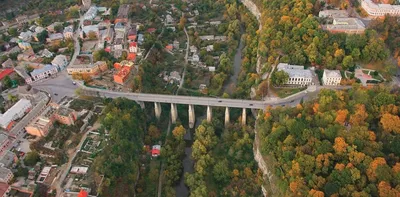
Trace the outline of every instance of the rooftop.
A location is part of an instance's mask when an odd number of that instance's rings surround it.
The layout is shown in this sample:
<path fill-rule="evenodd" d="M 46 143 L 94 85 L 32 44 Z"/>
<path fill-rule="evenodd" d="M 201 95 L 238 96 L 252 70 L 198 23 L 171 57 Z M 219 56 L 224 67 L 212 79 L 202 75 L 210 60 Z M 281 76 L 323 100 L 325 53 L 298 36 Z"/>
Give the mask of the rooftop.
<path fill-rule="evenodd" d="M 4 194 L 7 192 L 10 186 L 11 185 L 9 185 L 6 183 L 4 183 L 0 182 L 0 196 L 6 196 Z"/>
<path fill-rule="evenodd" d="M 127 18 L 128 16 L 128 14 L 130 7 L 128 4 L 122 4 L 124 5 L 120 5 L 119 10 L 118 8 L 117 18 Z"/>
<path fill-rule="evenodd" d="M 43 73 L 54 69 L 55 68 L 56 68 L 55 66 L 51 64 L 48 64 L 44 66 L 45 67 L 35 69 L 31 72 L 31 76 L 35 76 Z"/>
<path fill-rule="evenodd" d="M 319 12 L 319 17 L 323 17 L 340 18 L 345 18 L 349 16 L 349 15 L 346 10 L 324 10 Z"/>
<path fill-rule="evenodd" d="M 25 99 L 21 99 L 9 109 L 3 114 L 0 113 L 0 121 L 3 122 L 8 122 L 12 121 L 15 115 L 16 114 L 27 105 L 31 105 L 31 102 L 29 100 Z M 1 133 L 0 136 L 2 135 Z M 0 142 L 2 141 L 1 139 Z"/>
<path fill-rule="evenodd" d="M 8 69 L 4 69 L 0 71 L 0 80 L 1 80 L 5 77 L 13 73 L 14 71 L 14 69 L 10 68 Z"/>
<path fill-rule="evenodd" d="M 284 63 L 279 63 L 277 67 L 277 68 L 280 72 L 282 70 L 289 74 L 289 78 L 311 78 L 313 77 L 312 72 L 308 69 L 304 69 L 304 66 L 295 65 L 291 65 Z"/>
<path fill-rule="evenodd" d="M 69 114 L 70 114 L 75 110 L 70 109 L 66 107 L 60 106 L 58 109 L 57 114 L 63 116 L 69 116 Z"/>
<path fill-rule="evenodd" d="M 330 70 L 324 69 L 324 75 L 329 78 L 337 78 L 341 77 L 341 74 L 339 70 Z"/>
<path fill-rule="evenodd" d="M 4 178 L 3 179 L 7 177 L 10 173 L 12 173 L 10 169 L 4 167 L 0 167 L 0 178 Z"/>
<path fill-rule="evenodd" d="M 8 141 L 8 137 L 4 134 L 0 134 L 0 144 L 3 144 L 7 139 Z"/>
<path fill-rule="evenodd" d="M 375 9 L 382 9 L 393 10 L 391 9 L 395 10 L 399 10 L 400 9 L 400 5 L 396 5 L 384 4 L 377 4 L 373 2 L 370 0 L 361 0 L 364 1 L 367 5 L 368 3 L 368 7 Z"/>

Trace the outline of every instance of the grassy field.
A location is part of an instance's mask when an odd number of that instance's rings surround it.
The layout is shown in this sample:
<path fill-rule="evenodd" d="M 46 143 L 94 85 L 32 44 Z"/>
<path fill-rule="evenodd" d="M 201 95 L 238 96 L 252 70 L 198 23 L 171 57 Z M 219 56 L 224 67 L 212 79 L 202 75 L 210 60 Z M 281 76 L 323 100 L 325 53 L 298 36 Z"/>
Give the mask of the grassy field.
<path fill-rule="evenodd" d="M 306 89 L 306 87 L 300 88 L 281 88 L 279 89 L 271 87 L 271 91 L 276 95 L 281 98 L 284 98 L 297 93 Z"/>

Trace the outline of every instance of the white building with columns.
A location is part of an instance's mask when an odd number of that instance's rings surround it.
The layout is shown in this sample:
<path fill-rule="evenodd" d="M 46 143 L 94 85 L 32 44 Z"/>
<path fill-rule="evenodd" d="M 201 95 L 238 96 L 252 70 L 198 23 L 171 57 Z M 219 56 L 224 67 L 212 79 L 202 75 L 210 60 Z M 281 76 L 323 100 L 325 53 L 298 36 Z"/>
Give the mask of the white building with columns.
<path fill-rule="evenodd" d="M 280 71 L 286 71 L 284 72 L 288 73 L 289 77 L 288 82 L 287 80 L 286 85 L 293 85 L 306 86 L 311 85 L 313 84 L 312 79 L 313 79 L 313 75 L 312 71 L 308 69 L 304 69 L 304 66 L 295 65 L 291 65 L 286 63 L 279 63 L 277 67 L 277 70 Z"/>
<path fill-rule="evenodd" d="M 341 74 L 339 70 L 330 70 L 324 69 L 322 80 L 323 85 L 331 86 L 335 86 L 340 85 L 341 80 L 342 78 Z"/>
<path fill-rule="evenodd" d="M 371 16 L 380 17 L 378 16 L 383 16 L 387 14 L 393 16 L 400 16 L 400 5 L 381 4 L 377 4 L 373 2 L 370 0 L 361 0 L 361 5 L 364 10 Z"/>

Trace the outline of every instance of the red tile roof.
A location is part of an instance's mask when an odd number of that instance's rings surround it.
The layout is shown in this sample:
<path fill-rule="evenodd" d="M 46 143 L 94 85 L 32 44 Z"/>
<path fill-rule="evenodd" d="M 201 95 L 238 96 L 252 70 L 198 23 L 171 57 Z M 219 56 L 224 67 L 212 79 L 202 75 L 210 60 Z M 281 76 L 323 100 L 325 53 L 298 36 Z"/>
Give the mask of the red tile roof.
<path fill-rule="evenodd" d="M 0 183 L 0 196 L 3 196 L 7 191 L 9 187 L 10 186 L 6 183 Z"/>
<path fill-rule="evenodd" d="M 129 45 L 129 47 L 136 47 L 137 45 L 137 43 L 135 42 L 131 42 Z"/>
<path fill-rule="evenodd" d="M 150 33 L 154 33 L 156 30 L 156 28 L 150 28 L 146 30 L 148 31 L 146 32 Z"/>
<path fill-rule="evenodd" d="M 88 195 L 88 194 L 85 190 L 81 190 L 78 195 L 77 197 L 87 197 Z"/>
<path fill-rule="evenodd" d="M 127 57 L 127 60 L 134 61 L 135 61 L 136 57 L 136 54 L 134 53 L 129 53 Z"/>
<path fill-rule="evenodd" d="M 167 45 L 165 48 L 170 51 L 174 50 L 173 49 L 173 46 L 171 45 Z"/>
<path fill-rule="evenodd" d="M 14 69 L 5 69 L 1 71 L 0 74 L 0 80 L 1 80 L 5 77 L 13 73 L 14 71 Z"/>

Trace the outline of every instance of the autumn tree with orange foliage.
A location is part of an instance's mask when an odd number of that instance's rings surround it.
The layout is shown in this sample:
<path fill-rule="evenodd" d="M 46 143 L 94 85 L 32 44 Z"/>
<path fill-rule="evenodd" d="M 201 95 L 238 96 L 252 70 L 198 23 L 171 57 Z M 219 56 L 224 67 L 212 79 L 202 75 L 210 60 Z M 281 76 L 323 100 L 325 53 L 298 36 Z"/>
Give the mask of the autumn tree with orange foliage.
<path fill-rule="evenodd" d="M 391 132 L 400 133 L 400 120 L 399 116 L 390 114 L 389 113 L 385 113 L 381 118 L 380 123 L 382 124 L 384 131 L 389 133 Z"/>
<path fill-rule="evenodd" d="M 368 116 L 368 114 L 366 112 L 365 105 L 361 104 L 357 104 L 356 107 L 355 113 L 354 114 L 350 116 L 350 121 L 349 121 L 351 125 L 355 125 L 355 126 L 359 125 L 363 125 L 364 124 L 366 119 Z"/>
<path fill-rule="evenodd" d="M 339 110 L 337 111 L 337 115 L 335 121 L 336 122 L 340 124 L 344 124 L 348 114 L 349 113 L 347 109 L 343 109 L 345 110 Z"/>

